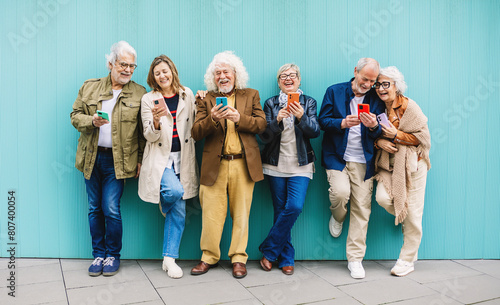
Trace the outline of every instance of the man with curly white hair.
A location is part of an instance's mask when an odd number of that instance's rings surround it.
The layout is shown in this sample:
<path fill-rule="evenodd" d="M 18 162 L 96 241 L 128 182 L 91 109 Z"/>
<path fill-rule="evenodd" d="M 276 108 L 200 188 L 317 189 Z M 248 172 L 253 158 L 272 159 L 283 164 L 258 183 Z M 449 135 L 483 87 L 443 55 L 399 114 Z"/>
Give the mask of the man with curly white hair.
<path fill-rule="evenodd" d="M 206 97 L 197 99 L 197 112 L 191 135 L 197 141 L 205 139 L 202 159 L 200 183 L 200 203 L 202 207 L 202 229 L 200 247 L 203 252 L 200 263 L 191 270 L 192 275 L 204 274 L 211 268 L 216 267 L 220 258 L 220 242 L 226 216 L 228 200 L 233 224 L 231 243 L 228 255 L 233 266 L 233 277 L 242 278 L 247 275 L 246 271 L 249 216 L 255 182 L 264 179 L 259 149 L 255 135 L 264 131 L 267 123 L 261 105 L 258 91 L 247 87 L 248 75 L 241 59 L 228 50 L 215 55 L 205 74 L 205 84 L 208 90 Z M 218 97 L 227 98 L 227 106 L 216 102 Z"/>
<path fill-rule="evenodd" d="M 122 222 L 120 210 L 120 200 L 124 187 L 124 179 L 139 176 L 144 147 L 146 142 L 142 132 L 142 124 L 140 114 L 141 98 L 146 92 L 145 88 L 130 80 L 136 68 L 136 51 L 126 41 L 121 41 L 112 45 L 110 54 L 106 56 L 106 65 L 110 73 L 107 77 L 91 79 L 84 82 L 73 105 L 73 110 L 70 115 L 72 125 L 80 132 L 75 165 L 84 175 L 89 205 L 88 213 L 94 260 L 88 271 L 90 276 L 110 276 L 117 273 L 120 265 L 120 253 L 122 246 Z"/>

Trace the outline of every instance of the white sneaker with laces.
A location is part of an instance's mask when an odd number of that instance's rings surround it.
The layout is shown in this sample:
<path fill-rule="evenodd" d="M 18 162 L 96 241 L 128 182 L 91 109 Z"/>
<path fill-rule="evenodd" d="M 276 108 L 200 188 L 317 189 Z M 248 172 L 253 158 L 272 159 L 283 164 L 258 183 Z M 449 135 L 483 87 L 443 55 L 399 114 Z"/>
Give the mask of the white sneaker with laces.
<path fill-rule="evenodd" d="M 351 272 L 351 277 L 355 279 L 361 279 L 365 277 L 365 271 L 362 265 L 362 262 L 360 261 L 356 261 L 352 262 L 348 262 L 348 268 Z"/>
<path fill-rule="evenodd" d="M 334 218 L 333 216 L 330 217 L 329 226 L 329 230 L 331 235 L 335 238 L 339 237 L 340 236 L 342 232 L 343 222 L 337 222 Z"/>
<path fill-rule="evenodd" d="M 396 263 L 392 269 L 391 270 L 391 274 L 397 276 L 401 277 L 406 275 L 414 271 L 414 263 L 405 261 L 400 259 L 398 259 Z"/>
<path fill-rule="evenodd" d="M 167 271 L 167 275 L 170 277 L 175 279 L 180 278 L 183 276 L 183 272 L 181 268 L 175 263 L 175 259 L 170 257 L 164 257 L 162 268 L 165 271 Z"/>

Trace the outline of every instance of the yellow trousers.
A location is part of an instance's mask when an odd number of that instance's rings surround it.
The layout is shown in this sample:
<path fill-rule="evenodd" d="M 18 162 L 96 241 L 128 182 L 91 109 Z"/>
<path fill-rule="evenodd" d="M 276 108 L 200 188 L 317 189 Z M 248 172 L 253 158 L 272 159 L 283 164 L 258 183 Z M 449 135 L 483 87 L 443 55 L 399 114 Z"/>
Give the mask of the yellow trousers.
<path fill-rule="evenodd" d="M 224 159 L 221 162 L 218 176 L 214 185 L 210 186 L 200 185 L 200 202 L 202 209 L 202 230 L 200 244 L 201 249 L 203 252 L 201 260 L 209 264 L 214 264 L 218 262 L 220 258 L 220 243 L 227 212 L 227 205 L 229 199 L 229 209 L 233 224 L 231 242 L 228 254 L 232 263 L 240 262 L 246 264 L 248 257 L 246 250 L 248 239 L 248 233 L 249 217 L 255 182 L 250 179 L 245 159 L 238 159 L 229 161 Z"/>

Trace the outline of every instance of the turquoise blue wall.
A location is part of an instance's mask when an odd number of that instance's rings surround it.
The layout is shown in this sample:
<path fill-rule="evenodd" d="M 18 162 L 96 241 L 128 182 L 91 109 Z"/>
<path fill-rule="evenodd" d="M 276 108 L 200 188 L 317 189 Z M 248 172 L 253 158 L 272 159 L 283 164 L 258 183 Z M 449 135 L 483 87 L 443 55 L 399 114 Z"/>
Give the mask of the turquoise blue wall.
<path fill-rule="evenodd" d="M 7 191 L 16 190 L 16 229 L 17 255 L 23 257 L 90 257 L 91 251 L 87 217 L 87 202 L 83 176 L 73 166 L 79 133 L 70 124 L 69 114 L 79 88 L 86 79 L 106 76 L 105 56 L 111 44 L 120 40 L 127 40 L 138 51 L 138 66 L 132 80 L 146 86 L 146 77 L 151 59 L 164 52 L 176 63 L 183 84 L 194 90 L 204 89 L 203 74 L 213 55 L 224 50 L 233 50 L 244 62 L 250 75 L 250 87 L 260 90 L 262 101 L 278 92 L 275 79 L 277 69 L 284 63 L 294 62 L 302 68 L 302 90 L 321 102 L 326 88 L 332 84 L 349 80 L 359 57 L 377 58 L 382 66 L 395 65 L 404 73 L 409 87 L 407 94 L 419 104 L 428 118 L 432 136 L 431 169 L 428 175 L 424 220 L 424 235 L 419 255 L 423 259 L 480 258 L 500 258 L 500 165 L 499 161 L 500 27 L 500 2 L 495 0 L 433 1 L 386 0 L 382 1 L 343 0 L 287 1 L 198 0 L 194 1 L 72 1 L 68 0 L 14 1 L 1 0 L 0 21 L 0 136 L 0 238 L 1 256 L 7 256 Z M 329 207 L 326 177 L 320 162 L 316 162 L 316 174 L 310 186 L 304 210 L 293 230 L 297 259 L 345 259 L 346 231 L 336 240 L 328 234 Z M 159 258 L 161 254 L 163 220 L 156 206 L 142 201 L 137 197 L 137 181 L 132 179 L 127 182 L 122 202 L 124 229 L 123 257 L 128 258 Z M 367 244 L 366 259 L 396 259 L 402 242 L 401 228 L 393 225 L 393 218 L 373 201 Z M 256 184 L 252 209 L 248 250 L 251 259 L 259 258 L 258 246 L 267 234 L 272 222 L 272 206 L 267 180 Z M 181 247 L 181 259 L 198 259 L 201 213 L 198 200 L 188 202 L 187 223 Z M 223 254 L 227 253 L 230 236 L 228 219 L 221 244 Z M 313 142 L 314 150 L 320 155 L 320 137 Z"/>

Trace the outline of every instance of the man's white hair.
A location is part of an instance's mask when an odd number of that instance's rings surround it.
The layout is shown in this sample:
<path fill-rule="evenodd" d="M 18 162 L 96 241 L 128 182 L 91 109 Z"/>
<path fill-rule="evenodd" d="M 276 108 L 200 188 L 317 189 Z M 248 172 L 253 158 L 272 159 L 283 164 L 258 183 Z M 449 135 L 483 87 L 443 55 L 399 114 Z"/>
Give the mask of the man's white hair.
<path fill-rule="evenodd" d="M 393 80 L 395 84 L 397 91 L 400 95 L 403 95 L 407 88 L 407 84 L 404 80 L 404 75 L 394 66 L 388 66 L 390 67 L 382 68 L 379 73 L 379 77 L 384 76 Z"/>
<path fill-rule="evenodd" d="M 106 67 L 110 70 L 109 64 L 114 65 L 119 56 L 120 56 L 126 53 L 127 54 L 133 55 L 134 59 L 134 64 L 137 60 L 137 54 L 135 50 L 130 44 L 125 41 L 119 41 L 111 46 L 110 50 L 110 54 L 106 54 Z"/>
<path fill-rule="evenodd" d="M 212 61 L 209 65 L 207 69 L 205 74 L 204 79 L 205 84 L 208 91 L 217 91 L 218 89 L 217 85 L 215 82 L 215 71 L 219 64 L 226 64 L 230 66 L 233 70 L 235 74 L 235 89 L 242 89 L 246 88 L 249 77 L 245 67 L 244 66 L 242 60 L 231 51 L 225 51 L 215 55 Z"/>

